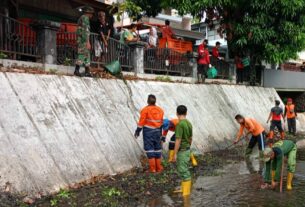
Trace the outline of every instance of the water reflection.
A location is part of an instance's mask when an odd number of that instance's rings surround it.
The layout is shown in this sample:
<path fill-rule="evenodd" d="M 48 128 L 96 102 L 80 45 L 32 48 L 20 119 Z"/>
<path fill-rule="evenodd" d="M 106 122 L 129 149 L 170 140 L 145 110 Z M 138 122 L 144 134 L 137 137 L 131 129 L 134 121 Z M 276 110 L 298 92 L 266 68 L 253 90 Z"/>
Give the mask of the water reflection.
<path fill-rule="evenodd" d="M 261 190 L 260 186 L 262 179 L 258 173 L 250 174 L 247 164 L 244 160 L 243 162 L 233 163 L 226 166 L 222 171 L 223 175 L 207 177 L 206 176 L 198 177 L 195 183 L 194 183 L 191 197 L 183 199 L 182 197 L 175 195 L 165 195 L 161 198 L 139 206 L 142 207 L 201 207 L 205 206 L 212 207 L 242 207 L 246 206 L 255 207 L 305 207 L 305 161 L 297 161 L 297 170 L 293 184 L 293 190 L 289 192 L 285 191 L 280 194 L 278 189 L 274 191 L 270 190 Z M 286 186 L 286 180 L 284 180 L 284 186 Z M 257 169 L 259 167 L 255 166 L 253 167 Z"/>

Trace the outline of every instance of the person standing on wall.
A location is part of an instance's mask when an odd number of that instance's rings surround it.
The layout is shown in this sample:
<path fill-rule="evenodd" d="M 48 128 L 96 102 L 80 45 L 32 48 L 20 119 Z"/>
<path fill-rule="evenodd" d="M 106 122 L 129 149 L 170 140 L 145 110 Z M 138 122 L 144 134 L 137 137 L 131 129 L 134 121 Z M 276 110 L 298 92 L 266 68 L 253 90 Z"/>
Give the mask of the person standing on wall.
<path fill-rule="evenodd" d="M 174 154 L 172 162 L 177 162 L 177 167 L 178 173 L 182 181 L 181 186 L 181 190 L 175 191 L 177 193 L 182 193 L 183 196 L 189 196 L 191 192 L 191 182 L 192 184 L 191 177 L 191 173 L 189 169 L 191 154 L 190 148 L 192 143 L 193 131 L 192 124 L 186 119 L 187 113 L 187 107 L 183 105 L 181 105 L 177 107 L 177 116 L 179 120 L 179 122 L 176 127 L 175 132 L 176 139 L 175 143 Z"/>
<path fill-rule="evenodd" d="M 215 46 L 212 50 L 212 56 L 217 59 L 220 60 L 224 58 L 220 57 L 219 50 L 221 43 L 217 41 Z"/>
<path fill-rule="evenodd" d="M 92 77 L 90 71 L 90 52 L 91 48 L 90 39 L 90 20 L 93 16 L 95 10 L 91 7 L 85 6 L 80 9 L 80 10 L 83 14 L 79 19 L 77 25 L 78 23 L 77 32 L 77 57 L 74 75 L 79 76 L 81 76 L 80 71 L 79 71 L 82 64 L 85 68 L 85 76 L 88 77 Z"/>
<path fill-rule="evenodd" d="M 140 118 L 138 122 L 138 126 L 134 135 L 136 139 L 138 137 L 143 129 L 144 149 L 147 155 L 149 162 L 149 170 L 151 173 L 160 172 L 164 169 L 161 163 L 161 155 L 162 149 L 161 140 L 163 120 L 164 113 L 162 109 L 156 105 L 156 97 L 152 94 L 148 96 L 147 104 L 149 104 L 141 110 Z"/>
<path fill-rule="evenodd" d="M 274 137 L 274 131 L 276 127 L 279 131 L 281 136 L 282 141 L 283 140 L 285 136 L 285 132 L 284 132 L 281 120 L 283 118 L 285 124 L 285 118 L 283 113 L 283 109 L 280 106 L 280 101 L 278 100 L 275 101 L 275 105 L 271 110 L 271 111 L 267 120 L 267 125 L 269 122 L 271 118 L 271 122 L 269 135 L 269 139 L 273 139 Z"/>
<path fill-rule="evenodd" d="M 284 117 L 287 117 L 288 129 L 290 134 L 296 135 L 296 121 L 297 113 L 295 111 L 295 104 L 294 106 L 293 102 L 291 98 L 288 98 L 287 101 L 287 105 L 285 106 L 285 110 Z"/>
<path fill-rule="evenodd" d="M 209 68 L 210 64 L 210 58 L 208 48 L 208 41 L 206 38 L 198 47 L 198 66 L 197 71 L 198 81 L 199 83 L 202 82 L 204 83 L 205 81 L 206 75 L 207 77 L 207 72 Z"/>
<path fill-rule="evenodd" d="M 108 51 L 108 44 L 111 32 L 111 30 L 110 26 L 106 20 L 106 16 L 105 12 L 101 11 L 98 14 L 99 23 L 100 23 L 99 31 L 101 43 L 101 54 L 102 62 L 105 55 Z"/>
<path fill-rule="evenodd" d="M 243 66 L 242 59 L 239 57 L 241 56 L 236 55 L 235 58 L 236 74 L 236 82 L 237 84 L 241 84 L 243 83 L 244 69 L 244 64 Z"/>

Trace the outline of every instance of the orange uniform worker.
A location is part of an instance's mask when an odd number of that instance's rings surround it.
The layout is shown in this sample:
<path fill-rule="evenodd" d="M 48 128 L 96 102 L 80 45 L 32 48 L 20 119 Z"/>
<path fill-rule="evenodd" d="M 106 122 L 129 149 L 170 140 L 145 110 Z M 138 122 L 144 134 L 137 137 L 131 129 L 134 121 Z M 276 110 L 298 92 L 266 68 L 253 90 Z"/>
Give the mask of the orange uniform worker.
<path fill-rule="evenodd" d="M 162 135 L 162 139 L 161 137 L 162 142 L 164 142 L 166 141 L 166 137 L 169 131 L 175 132 L 176 127 L 178 125 L 179 121 L 179 119 L 174 119 L 168 120 L 170 119 L 164 119 L 162 128 L 163 130 Z M 170 139 L 168 149 L 169 147 L 169 151 L 168 162 L 172 162 L 174 157 L 175 142 L 176 140 L 175 133 L 174 133 Z M 191 153 L 191 158 L 192 164 L 194 167 L 198 165 L 197 161 L 193 153 Z"/>
<path fill-rule="evenodd" d="M 293 103 L 291 98 L 288 98 L 287 101 L 287 105 L 285 106 L 285 110 L 284 117 L 287 117 L 288 129 L 290 134 L 296 135 L 296 121 L 297 113 L 295 111 L 295 105 Z"/>
<path fill-rule="evenodd" d="M 280 101 L 278 100 L 275 101 L 275 106 L 272 108 L 267 121 L 268 124 L 271 118 L 271 122 L 269 135 L 269 139 L 273 139 L 274 135 L 274 131 L 276 127 L 279 131 L 281 136 L 282 141 L 285 137 L 284 129 L 283 129 L 281 120 L 283 117 L 284 123 L 285 121 L 283 111 L 283 110 L 280 106 Z"/>
<path fill-rule="evenodd" d="M 234 142 L 235 144 L 239 142 L 240 139 L 243 135 L 244 129 L 246 129 L 248 131 L 246 135 L 247 136 L 250 134 L 252 134 L 252 136 L 248 145 L 248 147 L 246 151 L 246 156 L 249 156 L 252 152 L 252 151 L 255 146 L 257 142 L 258 144 L 259 150 L 262 151 L 264 150 L 266 145 L 265 140 L 266 134 L 264 129 L 262 125 L 254 119 L 252 118 L 246 118 L 239 114 L 235 116 L 235 120 L 240 124 L 240 127 L 239 132 L 235 141 Z"/>
<path fill-rule="evenodd" d="M 161 142 L 162 128 L 164 112 L 160 107 L 156 106 L 156 97 L 153 95 L 148 95 L 148 106 L 144 107 L 141 111 L 140 120 L 139 118 L 138 126 L 135 132 L 136 139 L 140 134 L 143 128 L 144 149 L 146 153 L 149 160 L 149 169 L 151 173 L 160 172 L 164 169 L 163 168 L 161 162 L 161 153 L 162 149 Z"/>

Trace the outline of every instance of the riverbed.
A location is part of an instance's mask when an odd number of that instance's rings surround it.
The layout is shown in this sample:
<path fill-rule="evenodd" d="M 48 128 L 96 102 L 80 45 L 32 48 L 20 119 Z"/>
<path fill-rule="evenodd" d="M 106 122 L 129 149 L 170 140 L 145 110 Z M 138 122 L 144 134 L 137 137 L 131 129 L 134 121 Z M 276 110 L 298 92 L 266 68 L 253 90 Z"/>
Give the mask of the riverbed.
<path fill-rule="evenodd" d="M 183 200 L 181 197 L 173 194 L 167 194 L 157 199 L 152 200 L 148 203 L 139 205 L 138 207 L 204 207 L 204 206 L 211 207 L 301 207 L 305 206 L 305 161 L 299 160 L 297 163 L 297 169 L 293 183 L 293 190 L 288 192 L 286 189 L 286 176 L 284 179 L 284 190 L 281 194 L 278 188 L 275 190 L 261 190 L 260 185 L 262 182 L 261 177 L 258 173 L 250 174 L 245 162 L 239 162 L 226 165 L 221 171 L 220 176 L 199 176 L 195 181 L 190 199 Z"/>

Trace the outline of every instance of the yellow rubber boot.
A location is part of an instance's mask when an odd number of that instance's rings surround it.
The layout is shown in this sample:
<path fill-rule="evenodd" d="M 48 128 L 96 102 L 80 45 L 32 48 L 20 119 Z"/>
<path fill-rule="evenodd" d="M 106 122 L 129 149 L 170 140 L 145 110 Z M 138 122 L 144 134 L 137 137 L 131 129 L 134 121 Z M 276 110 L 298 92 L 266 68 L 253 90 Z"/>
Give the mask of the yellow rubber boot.
<path fill-rule="evenodd" d="M 295 174 L 288 172 L 287 177 L 287 190 L 292 190 L 292 185 L 293 175 Z"/>
<path fill-rule="evenodd" d="M 174 150 L 169 150 L 168 154 L 169 152 L 168 161 L 168 162 L 172 162 L 174 157 Z"/>
<path fill-rule="evenodd" d="M 199 166 L 198 165 L 198 164 L 196 159 L 193 153 L 191 153 L 190 157 L 193 167 Z"/>
<path fill-rule="evenodd" d="M 274 181 L 276 171 L 272 170 L 271 176 L 273 183 Z"/>
<path fill-rule="evenodd" d="M 187 181 L 183 181 L 182 184 L 182 195 L 185 196 L 189 196 L 191 193 L 191 188 L 192 184 L 191 180 Z"/>

